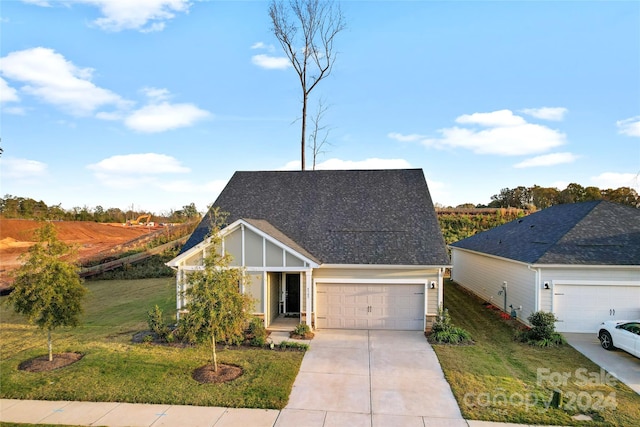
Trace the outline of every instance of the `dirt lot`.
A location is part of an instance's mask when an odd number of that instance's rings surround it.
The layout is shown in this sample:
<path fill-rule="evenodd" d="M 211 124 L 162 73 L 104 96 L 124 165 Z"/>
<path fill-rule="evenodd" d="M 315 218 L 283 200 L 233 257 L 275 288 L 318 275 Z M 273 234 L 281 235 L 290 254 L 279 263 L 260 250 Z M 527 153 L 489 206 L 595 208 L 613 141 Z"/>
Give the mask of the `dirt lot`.
<path fill-rule="evenodd" d="M 58 233 L 58 238 L 64 242 L 77 245 L 80 260 L 89 259 L 102 252 L 151 232 L 154 230 L 144 227 L 126 227 L 121 224 L 104 224 L 88 222 L 60 221 L 54 223 Z M 9 284 L 8 272 L 16 268 L 20 265 L 18 258 L 21 254 L 26 253 L 28 249 L 34 242 L 33 234 L 34 230 L 40 227 L 41 223 L 37 221 L 26 220 L 0 219 L 0 290 Z"/>

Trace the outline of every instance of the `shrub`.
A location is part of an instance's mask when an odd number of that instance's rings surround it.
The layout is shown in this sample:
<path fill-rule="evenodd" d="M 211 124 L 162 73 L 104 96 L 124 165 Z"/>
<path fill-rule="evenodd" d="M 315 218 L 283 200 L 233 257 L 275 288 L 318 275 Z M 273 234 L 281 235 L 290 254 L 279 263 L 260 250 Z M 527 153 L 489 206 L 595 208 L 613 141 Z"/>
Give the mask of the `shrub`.
<path fill-rule="evenodd" d="M 155 305 L 154 309 L 147 311 L 147 323 L 151 331 L 154 333 L 158 340 L 165 342 L 173 342 L 174 340 L 173 332 L 170 327 L 166 322 L 165 324 L 163 313 L 159 306 Z"/>
<path fill-rule="evenodd" d="M 566 341 L 563 336 L 555 331 L 555 323 L 557 319 L 553 313 L 540 311 L 531 314 L 527 319 L 532 326 L 532 328 L 516 332 L 515 340 L 542 347 L 549 347 L 566 344 Z"/>
<path fill-rule="evenodd" d="M 246 335 L 249 340 L 249 344 L 252 346 L 261 347 L 265 345 L 267 336 L 267 332 L 264 326 L 264 322 L 259 317 L 253 317 L 250 321 L 248 327 Z"/>
<path fill-rule="evenodd" d="M 295 335 L 304 336 L 305 336 L 311 332 L 309 325 L 303 323 L 299 323 L 295 328 L 293 332 Z"/>
<path fill-rule="evenodd" d="M 451 344 L 459 344 L 472 342 L 471 336 L 468 331 L 464 330 L 463 328 L 457 327 L 452 324 L 448 310 L 441 307 L 439 310 L 437 318 L 433 325 L 431 333 L 429 336 L 431 342 Z"/>

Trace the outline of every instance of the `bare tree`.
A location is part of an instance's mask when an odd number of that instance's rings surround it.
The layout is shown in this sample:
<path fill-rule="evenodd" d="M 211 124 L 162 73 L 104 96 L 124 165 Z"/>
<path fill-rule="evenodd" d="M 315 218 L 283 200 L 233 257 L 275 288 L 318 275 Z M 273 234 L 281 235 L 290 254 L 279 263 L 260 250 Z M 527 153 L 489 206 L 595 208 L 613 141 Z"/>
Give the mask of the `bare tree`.
<path fill-rule="evenodd" d="M 330 75 L 336 56 L 334 49 L 335 36 L 347 27 L 339 5 L 330 0 L 290 0 L 287 6 L 283 1 L 272 0 L 268 10 L 273 25 L 272 30 L 282 47 L 298 76 L 300 81 L 302 91 L 301 168 L 305 171 L 305 149 L 306 121 L 308 96 L 321 80 Z"/>
<path fill-rule="evenodd" d="M 326 146 L 332 145 L 328 141 L 328 137 L 331 129 L 327 127 L 328 126 L 321 123 L 324 115 L 328 109 L 324 104 L 322 98 L 318 102 L 318 106 L 315 115 L 311 117 L 312 123 L 312 130 L 310 136 L 310 140 L 309 147 L 312 151 L 313 159 L 312 170 L 316 170 L 316 161 L 319 156 L 326 153 Z"/>

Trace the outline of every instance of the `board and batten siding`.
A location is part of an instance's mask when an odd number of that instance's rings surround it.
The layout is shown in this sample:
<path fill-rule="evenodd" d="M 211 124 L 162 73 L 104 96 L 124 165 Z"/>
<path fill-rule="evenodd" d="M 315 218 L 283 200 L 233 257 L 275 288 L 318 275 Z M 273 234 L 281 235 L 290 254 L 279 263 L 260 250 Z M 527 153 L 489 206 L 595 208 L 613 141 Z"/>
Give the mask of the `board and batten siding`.
<path fill-rule="evenodd" d="M 536 278 L 535 271 L 529 269 L 527 265 L 509 260 L 496 258 L 452 248 L 452 262 L 453 266 L 451 274 L 452 280 L 477 295 L 481 298 L 504 310 L 504 295 L 499 293 L 502 289 L 503 283 L 507 281 L 507 306 L 506 311 L 510 314 L 509 304 L 516 308 L 522 306 L 522 310 L 517 310 L 517 317 L 525 323 L 528 316 L 536 310 L 535 302 L 536 298 Z"/>

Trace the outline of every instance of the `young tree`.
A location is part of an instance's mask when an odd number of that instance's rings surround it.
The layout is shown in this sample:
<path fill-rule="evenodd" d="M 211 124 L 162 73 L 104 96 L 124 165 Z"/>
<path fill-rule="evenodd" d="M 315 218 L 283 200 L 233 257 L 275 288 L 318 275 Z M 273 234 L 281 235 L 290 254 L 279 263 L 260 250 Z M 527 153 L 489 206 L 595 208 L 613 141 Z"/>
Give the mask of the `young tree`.
<path fill-rule="evenodd" d="M 78 267 L 66 259 L 74 254 L 73 248 L 57 239 L 55 228 L 51 222 L 36 230 L 37 243 L 29 249 L 26 260 L 22 266 L 15 271 L 14 289 L 8 297 L 8 303 L 13 305 L 14 311 L 27 317 L 28 321 L 48 332 L 48 343 L 49 361 L 53 361 L 52 342 L 52 331 L 61 326 L 77 327 L 82 309 L 82 301 L 87 291 L 78 275 Z"/>
<path fill-rule="evenodd" d="M 335 36 L 347 27 L 340 7 L 329 0 L 290 0 L 287 7 L 282 1 L 272 0 L 269 9 L 269 15 L 273 23 L 272 31 L 280 43 L 286 55 L 297 74 L 300 82 L 302 93 L 301 140 L 301 168 L 305 171 L 305 146 L 307 106 L 309 94 L 321 80 L 329 76 L 336 58 L 334 47 Z"/>
<path fill-rule="evenodd" d="M 222 253 L 222 240 L 220 236 L 220 231 L 225 222 L 227 216 L 214 207 L 210 214 L 211 223 L 208 247 L 204 259 L 204 268 L 190 273 L 187 279 L 187 313 L 180 318 L 182 332 L 190 339 L 210 342 L 213 368 L 217 372 L 216 341 L 223 341 L 229 343 L 240 342 L 244 331 L 251 317 L 251 308 L 252 300 L 248 295 L 241 293 L 240 286 L 244 279 L 244 273 L 242 269 L 229 267 L 231 259 L 229 254 Z"/>

